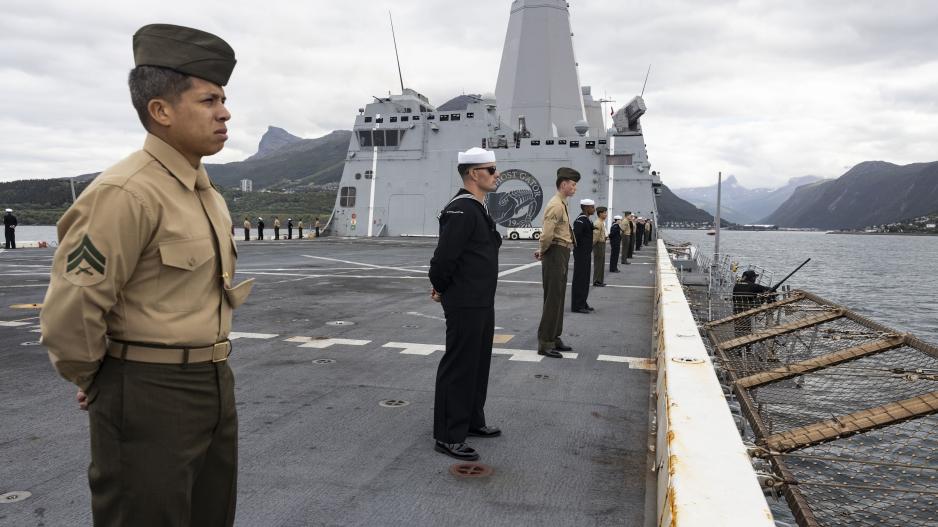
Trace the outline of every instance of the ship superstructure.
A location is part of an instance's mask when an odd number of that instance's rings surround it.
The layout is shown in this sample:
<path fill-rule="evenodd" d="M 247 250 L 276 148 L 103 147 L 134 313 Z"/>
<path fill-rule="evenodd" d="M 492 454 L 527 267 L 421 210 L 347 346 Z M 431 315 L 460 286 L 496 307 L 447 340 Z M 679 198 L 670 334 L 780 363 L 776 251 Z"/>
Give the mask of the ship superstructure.
<path fill-rule="evenodd" d="M 498 189 L 487 197 L 489 212 L 501 228 L 541 226 L 544 205 L 555 192 L 555 171 L 562 166 L 572 167 L 582 174 L 576 198 L 589 198 L 617 213 L 628 211 L 656 220 L 655 188 L 661 184 L 647 156 L 640 120 L 646 109 L 642 97 L 636 97 L 613 113 L 613 126 L 606 130 L 601 103 L 592 97 L 591 88 L 580 84 L 575 57 L 567 3 L 562 0 L 515 0 L 512 5 L 494 99 L 465 94 L 437 107 L 423 95 L 411 89 L 368 103 L 356 118 L 334 211 L 326 232 L 341 236 L 405 236 L 437 235 L 437 213 L 462 185 L 456 171 L 456 152 L 476 146 L 493 149 L 502 175 Z"/>

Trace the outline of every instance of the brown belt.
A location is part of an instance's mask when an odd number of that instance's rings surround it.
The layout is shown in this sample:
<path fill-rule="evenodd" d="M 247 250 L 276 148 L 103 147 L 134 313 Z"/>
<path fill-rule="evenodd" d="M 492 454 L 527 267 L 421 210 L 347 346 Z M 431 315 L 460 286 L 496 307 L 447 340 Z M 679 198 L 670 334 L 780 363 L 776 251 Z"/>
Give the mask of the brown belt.
<path fill-rule="evenodd" d="M 167 364 L 187 364 L 213 362 L 221 362 L 226 361 L 232 350 L 231 342 L 228 340 L 208 346 L 192 347 L 178 347 L 144 343 L 109 340 L 107 351 L 108 355 L 125 360 L 148 363 Z"/>
<path fill-rule="evenodd" d="M 553 240 L 552 242 L 551 240 L 551 245 L 555 245 L 571 249 L 573 248 L 573 244 L 571 243 L 560 240 Z"/>

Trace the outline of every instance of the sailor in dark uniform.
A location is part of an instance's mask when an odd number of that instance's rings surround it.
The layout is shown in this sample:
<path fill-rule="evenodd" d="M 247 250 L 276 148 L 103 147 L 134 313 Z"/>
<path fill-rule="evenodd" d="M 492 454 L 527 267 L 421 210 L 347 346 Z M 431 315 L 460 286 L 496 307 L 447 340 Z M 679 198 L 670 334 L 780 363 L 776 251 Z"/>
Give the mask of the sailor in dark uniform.
<path fill-rule="evenodd" d="M 5 211 L 4 221 L 5 231 L 5 249 L 16 249 L 15 238 L 15 230 L 18 224 L 17 219 L 13 214 L 13 210 L 8 207 Z"/>
<path fill-rule="evenodd" d="M 589 313 L 594 310 L 588 305 L 587 300 L 590 288 L 590 278 L 594 223 L 589 219 L 595 210 L 595 202 L 590 199 L 584 199 L 580 201 L 581 213 L 573 223 L 573 230 L 575 242 L 573 251 L 574 261 L 574 270 L 571 291 L 571 310 L 576 313 Z"/>
<path fill-rule="evenodd" d="M 769 287 L 756 283 L 756 279 L 759 275 L 752 269 L 743 271 L 741 281 L 736 283 L 733 289 L 733 313 L 737 314 L 752 309 L 756 307 L 765 301 L 769 301 L 773 295 L 766 295 L 772 291 Z M 746 317 L 735 320 L 734 327 L 736 336 L 742 336 L 751 333 L 751 317 Z"/>
<path fill-rule="evenodd" d="M 288 218 L 287 223 L 287 240 L 292 239 L 293 229 L 294 226 L 292 218 Z"/>
<path fill-rule="evenodd" d="M 501 435 L 499 428 L 487 426 L 484 412 L 494 332 L 494 299 L 498 275 L 498 253 L 502 239 L 484 205 L 487 193 L 497 188 L 499 174 L 495 166 L 495 154 L 477 147 L 458 154 L 458 170 L 464 186 L 441 212 L 438 245 L 430 262 L 429 277 L 432 284 L 431 298 L 442 303 L 446 320 L 446 349 L 438 368 L 435 390 L 434 425 L 435 450 L 461 460 L 477 460 L 480 454 L 465 443 L 466 436 L 493 437 Z"/>
<path fill-rule="evenodd" d="M 264 232 L 265 224 L 262 217 L 261 219 L 259 216 L 257 226 L 258 235 L 257 238 L 259 240 L 263 240 L 264 238 Z"/>
<path fill-rule="evenodd" d="M 636 232 L 634 235 L 635 247 L 635 251 L 639 251 L 644 244 L 645 230 L 645 224 L 643 218 L 639 217 L 635 222 L 636 228 Z"/>
<path fill-rule="evenodd" d="M 618 269 L 618 262 L 620 251 L 620 247 L 622 236 L 622 231 L 620 223 L 623 217 L 619 215 L 615 215 L 613 218 L 613 223 L 610 229 L 609 239 L 611 247 L 611 253 L 609 267 L 609 273 L 615 273 L 620 272 Z"/>

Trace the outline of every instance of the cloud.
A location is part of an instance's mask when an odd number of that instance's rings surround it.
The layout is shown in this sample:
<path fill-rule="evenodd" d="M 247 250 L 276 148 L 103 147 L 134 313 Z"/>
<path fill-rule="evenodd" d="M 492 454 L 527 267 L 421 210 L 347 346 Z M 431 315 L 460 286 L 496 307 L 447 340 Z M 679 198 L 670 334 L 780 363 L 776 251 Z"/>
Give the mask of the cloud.
<path fill-rule="evenodd" d="M 571 3 L 571 20 L 581 82 L 621 106 L 640 92 L 648 64 L 653 65 L 645 94 L 648 112 L 642 121 L 651 161 L 671 187 L 710 185 L 717 171 L 735 175 L 743 186 L 779 186 L 791 177 L 812 174 L 834 178 L 861 160 L 881 159 L 901 164 L 935 160 L 938 108 L 934 96 L 938 87 L 938 31 L 938 3 L 921 0 L 900 0 L 889 4 L 836 0 L 824 2 L 786 1 L 597 0 Z M 299 136 L 313 137 L 350 127 L 358 109 L 375 97 L 400 90 L 387 14 L 392 9 L 405 85 L 426 95 L 437 105 L 460 93 L 493 93 L 509 14 L 508 1 L 487 0 L 465 3 L 437 0 L 321 2 L 165 1 L 157 3 L 45 0 L 6 0 L 0 32 L 0 180 L 59 177 L 101 170 L 139 147 L 144 138 L 126 92 L 126 75 L 132 64 L 130 37 L 139 26 L 157 21 L 196 26 L 224 37 L 235 48 L 239 62 L 227 91 L 232 118 L 229 145 L 210 162 L 237 161 L 253 153 L 267 125 L 278 125 Z"/>

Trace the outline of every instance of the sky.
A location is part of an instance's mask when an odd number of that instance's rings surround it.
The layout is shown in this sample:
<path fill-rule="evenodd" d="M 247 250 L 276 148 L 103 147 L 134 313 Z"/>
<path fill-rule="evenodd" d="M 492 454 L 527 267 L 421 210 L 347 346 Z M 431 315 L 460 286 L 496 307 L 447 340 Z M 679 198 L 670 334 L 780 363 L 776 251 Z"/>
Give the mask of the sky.
<path fill-rule="evenodd" d="M 744 187 L 778 187 L 794 176 L 838 177 L 858 162 L 877 159 L 899 164 L 938 161 L 938 2 L 927 0 L 775 0 L 570 0 L 570 16 L 581 82 L 620 106 L 641 92 L 648 65 L 652 66 L 644 96 L 648 110 L 642 120 L 651 165 L 671 188 L 713 185 L 718 172 L 735 176 Z M 510 0 L 384 0 L 200 1 L 4 0 L 0 26 L 0 181 L 73 176 L 102 170 L 140 147 L 145 136 L 129 101 L 125 78 L 133 65 L 131 35 L 144 24 L 161 22 L 192 26 L 220 35 L 234 47 L 239 62 L 226 89 L 231 118 L 227 148 L 206 162 L 240 161 L 253 153 L 269 124 L 309 139 L 352 126 L 357 110 L 375 97 L 400 92 L 387 12 L 393 14 L 405 85 L 428 96 L 437 105 L 461 93 L 493 94 L 509 15 Z"/>

